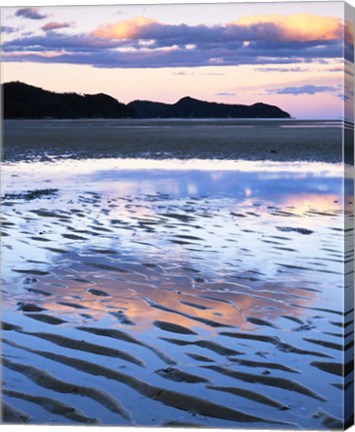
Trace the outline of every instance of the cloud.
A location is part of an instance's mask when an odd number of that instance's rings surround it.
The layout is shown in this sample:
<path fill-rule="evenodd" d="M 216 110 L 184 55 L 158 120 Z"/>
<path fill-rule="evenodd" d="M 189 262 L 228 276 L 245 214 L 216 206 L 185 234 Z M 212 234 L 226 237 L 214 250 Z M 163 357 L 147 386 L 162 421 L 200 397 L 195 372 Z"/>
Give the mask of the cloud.
<path fill-rule="evenodd" d="M 18 61 L 49 62 L 91 65 L 95 67 L 112 68 L 127 68 L 131 67 L 144 68 L 210 66 L 262 65 L 274 65 L 281 70 L 281 65 L 300 63 L 323 62 L 327 59 L 342 58 L 344 44 L 342 38 L 335 30 L 340 23 L 338 19 L 325 20 L 321 17 L 304 16 L 305 24 L 296 31 L 294 27 L 300 19 L 300 15 L 285 17 L 285 23 L 274 17 L 242 19 L 235 23 L 220 24 L 215 26 L 181 24 L 177 25 L 165 24 L 149 18 L 139 17 L 129 20 L 122 20 L 112 24 L 103 24 L 88 34 L 64 34 L 53 30 L 68 27 L 70 23 L 49 23 L 41 27 L 46 31 L 46 35 L 26 37 L 22 36 L 10 41 L 3 43 L 3 61 Z M 304 29 L 310 27 L 310 17 L 314 17 L 316 29 L 307 40 L 304 35 Z M 57 51 L 60 55 L 48 57 L 42 54 Z M 331 30 L 324 36 L 322 30 L 328 26 Z M 316 37 L 322 40 L 308 40 Z M 294 68 L 294 72 L 302 71 Z"/>
<path fill-rule="evenodd" d="M 47 50 L 48 49 L 58 50 L 59 51 L 63 49 L 70 49 L 73 53 L 78 52 L 94 53 L 98 49 L 102 49 L 100 50 L 115 48 L 123 45 L 116 42 L 92 37 L 84 34 L 74 35 L 67 35 L 55 32 L 49 32 L 48 34 L 39 36 L 24 37 L 3 43 L 3 49 L 4 53 L 14 51 L 21 51 L 25 54 L 26 51 L 30 49 L 38 52 Z"/>
<path fill-rule="evenodd" d="M 139 67 L 143 68 L 166 67 L 223 66 L 276 64 L 276 65 L 311 62 L 315 59 L 341 57 L 342 53 L 342 44 L 325 48 L 311 47 L 298 48 L 286 47 L 277 51 L 272 47 L 260 46 L 236 47 L 232 44 L 222 43 L 213 43 L 198 47 L 192 50 L 176 44 L 157 46 L 143 46 L 139 40 L 130 42 L 93 37 L 89 35 L 66 35 L 55 32 L 47 32 L 45 37 L 41 36 L 24 37 L 4 43 L 2 47 L 3 51 L 2 59 L 14 61 L 11 52 L 23 53 L 18 56 L 16 61 L 43 61 L 43 57 L 39 53 L 53 50 L 70 52 L 70 56 L 65 55 L 56 57 L 54 61 L 61 63 L 74 63 L 91 65 L 96 67 L 119 68 Z"/>
<path fill-rule="evenodd" d="M 253 16 L 242 18 L 234 22 L 213 26 L 199 25 L 195 26 L 165 24 L 153 19 L 142 17 L 136 17 L 130 20 L 119 21 L 112 24 L 103 24 L 93 31 L 91 35 L 109 39 L 152 39 L 178 41 L 184 40 L 188 43 L 219 41 L 241 41 L 246 42 L 260 40 L 264 41 L 295 42 L 316 42 L 341 39 L 343 35 L 343 26 L 340 20 L 334 17 L 326 17 L 309 14 L 294 14 L 292 15 L 277 15 Z"/>
<path fill-rule="evenodd" d="M 311 14 L 295 14 L 291 15 L 277 15 L 255 16 L 241 18 L 235 22 L 236 25 L 248 28 L 255 26 L 259 27 L 263 24 L 273 25 L 277 30 L 278 36 L 278 40 L 283 41 L 298 41 L 302 42 L 313 41 L 327 41 L 341 38 L 343 33 L 343 26 L 338 18 L 332 17 L 319 16 Z"/>
<path fill-rule="evenodd" d="M 304 94 L 313 95 L 317 93 L 328 92 L 334 92 L 339 90 L 339 87 L 327 86 L 305 85 L 302 86 L 294 87 L 287 87 L 279 89 L 274 89 L 268 90 L 269 95 L 270 94 L 277 94 L 284 95 L 282 94 L 296 95 L 300 95 Z"/>
<path fill-rule="evenodd" d="M 225 74 L 226 73 L 214 72 L 209 72 L 205 73 L 201 73 L 200 75 L 211 76 L 224 76 Z"/>
<path fill-rule="evenodd" d="M 39 8 L 33 7 L 25 7 L 27 8 L 22 8 L 17 10 L 15 14 L 17 16 L 29 19 L 38 20 L 42 19 L 47 18 L 47 15 L 44 15 L 39 12 Z"/>
<path fill-rule="evenodd" d="M 75 23 L 73 22 L 50 22 L 41 27 L 43 31 L 50 31 L 64 28 L 68 28 L 73 27 Z"/>
<path fill-rule="evenodd" d="M 17 32 L 20 29 L 16 27 L 6 26 L 0 26 L 0 31 L 3 33 L 8 33 L 8 34 Z"/>
<path fill-rule="evenodd" d="M 342 66 L 336 66 L 332 67 L 325 69 L 326 72 L 340 72 L 344 73 L 344 67 Z"/>
<path fill-rule="evenodd" d="M 95 30 L 91 34 L 94 36 L 109 39 L 133 39 L 139 36 L 142 31 L 146 27 L 158 22 L 155 20 L 143 17 L 136 17 L 130 20 L 123 20 L 113 24 L 105 24 L 101 25 Z"/>
<path fill-rule="evenodd" d="M 229 97 L 234 96 L 237 94 L 233 92 L 219 92 L 214 95 L 219 96 L 224 96 Z"/>
<path fill-rule="evenodd" d="M 63 50 L 59 52 L 57 51 L 41 51 L 43 52 L 30 51 L 26 52 L 27 59 L 28 58 L 33 58 L 33 57 L 45 59 L 54 59 L 58 57 L 60 57 L 64 55 L 71 55 L 71 53 Z M 12 52 L 8 54 L 8 58 L 14 60 L 15 62 L 17 58 L 22 58 L 24 53 L 20 52 Z"/>
<path fill-rule="evenodd" d="M 173 75 L 180 76 L 186 76 L 195 75 L 195 73 L 193 72 L 188 72 L 188 73 L 183 71 L 179 71 L 177 72 L 173 72 Z"/>
<path fill-rule="evenodd" d="M 353 43 L 354 39 L 354 23 L 350 21 L 346 21 L 345 24 L 344 30 L 345 38 L 345 42 L 348 43 Z"/>
<path fill-rule="evenodd" d="M 307 72 L 308 70 L 307 68 L 297 67 L 259 67 L 261 68 L 257 68 L 254 70 L 261 72 L 268 72 L 266 73 L 273 72 Z"/>

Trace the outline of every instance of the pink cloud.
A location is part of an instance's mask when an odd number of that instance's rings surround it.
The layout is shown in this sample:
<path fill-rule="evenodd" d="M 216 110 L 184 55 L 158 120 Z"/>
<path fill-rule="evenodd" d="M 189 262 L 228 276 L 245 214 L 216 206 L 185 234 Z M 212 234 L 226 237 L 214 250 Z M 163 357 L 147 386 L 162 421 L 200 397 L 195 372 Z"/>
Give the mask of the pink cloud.
<path fill-rule="evenodd" d="M 307 42 L 319 40 L 320 41 L 328 41 L 338 39 L 342 37 L 343 27 L 339 19 L 334 17 L 317 16 L 315 15 L 302 13 L 304 14 L 280 15 L 274 15 L 252 16 L 242 18 L 231 24 L 243 27 L 249 27 L 265 25 L 273 25 L 277 30 L 278 36 L 278 40 L 283 41 L 290 41 Z"/>
<path fill-rule="evenodd" d="M 268 41 L 291 42 L 329 41 L 341 39 L 343 35 L 344 27 L 340 20 L 335 17 L 327 17 L 308 14 L 293 14 L 289 15 L 274 15 L 248 16 L 220 26 L 208 27 L 203 25 L 192 27 L 185 25 L 177 25 L 165 24 L 149 18 L 141 17 L 101 25 L 90 34 L 94 36 L 107 39 L 127 40 L 138 39 L 146 39 L 169 38 L 184 34 L 194 37 L 214 34 L 229 40 L 242 41 L 259 40 Z M 351 29 L 347 27 L 347 33 L 351 35 Z"/>
<path fill-rule="evenodd" d="M 147 18 L 143 17 L 136 17 L 130 20 L 123 20 L 116 23 L 110 24 L 102 24 L 95 30 L 91 34 L 94 36 L 109 39 L 133 39 L 139 36 L 142 30 L 149 26 L 158 22 L 152 19 Z"/>
<path fill-rule="evenodd" d="M 65 28 L 69 28 L 74 26 L 75 24 L 75 22 L 49 22 L 42 27 L 42 30 L 47 31 L 48 31 Z"/>

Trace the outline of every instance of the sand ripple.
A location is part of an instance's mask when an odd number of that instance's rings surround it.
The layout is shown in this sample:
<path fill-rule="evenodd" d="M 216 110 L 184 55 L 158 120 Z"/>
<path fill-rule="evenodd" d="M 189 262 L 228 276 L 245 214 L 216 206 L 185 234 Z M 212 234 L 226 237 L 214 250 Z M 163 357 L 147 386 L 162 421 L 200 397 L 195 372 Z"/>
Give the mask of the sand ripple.
<path fill-rule="evenodd" d="M 155 171 L 144 186 L 131 174 L 92 190 L 92 183 L 77 193 L 71 183 L 57 189 L 39 188 L 33 191 L 14 191 L 4 196 L 3 250 L 6 260 L 3 289 L 3 409 L 5 423 L 31 423 L 166 426 L 316 429 L 332 428 L 343 424 L 341 404 L 344 389 L 351 386 L 352 363 L 343 361 L 343 352 L 350 353 L 354 311 L 343 312 L 340 301 L 344 288 L 340 280 L 344 263 L 342 252 L 343 218 L 336 193 L 325 195 L 301 193 L 281 200 L 274 196 L 230 195 L 240 182 L 230 174 L 231 187 L 227 192 L 209 193 L 212 183 L 206 183 L 205 194 L 197 193 L 186 179 L 178 185 L 190 185 L 190 190 L 164 189 L 167 180 Z M 133 183 L 139 192 L 129 193 Z M 221 173 L 213 172 L 217 182 Z M 349 251 L 345 259 L 353 259 Z"/>

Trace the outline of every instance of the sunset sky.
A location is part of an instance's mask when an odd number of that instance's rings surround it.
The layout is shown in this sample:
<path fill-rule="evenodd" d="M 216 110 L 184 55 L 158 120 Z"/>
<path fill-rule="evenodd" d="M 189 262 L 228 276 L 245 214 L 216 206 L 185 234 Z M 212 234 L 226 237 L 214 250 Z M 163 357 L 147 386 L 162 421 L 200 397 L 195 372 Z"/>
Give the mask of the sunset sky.
<path fill-rule="evenodd" d="M 295 3 L 268 3 L 126 6 L 78 6 L 2 8 L 1 30 L 2 34 L 2 82 L 18 80 L 50 90 L 62 92 L 96 93 L 104 92 L 126 103 L 136 99 L 155 100 L 172 103 L 187 95 L 203 100 L 230 103 L 252 104 L 259 101 L 276 105 L 298 118 L 341 118 L 343 114 L 343 100 L 349 100 L 349 95 L 344 94 L 344 73 L 350 77 L 350 63 L 342 58 L 350 59 L 352 55 L 349 43 L 344 45 L 344 32 L 351 39 L 351 30 L 344 31 L 344 4 L 340 2 L 299 2 Z"/>

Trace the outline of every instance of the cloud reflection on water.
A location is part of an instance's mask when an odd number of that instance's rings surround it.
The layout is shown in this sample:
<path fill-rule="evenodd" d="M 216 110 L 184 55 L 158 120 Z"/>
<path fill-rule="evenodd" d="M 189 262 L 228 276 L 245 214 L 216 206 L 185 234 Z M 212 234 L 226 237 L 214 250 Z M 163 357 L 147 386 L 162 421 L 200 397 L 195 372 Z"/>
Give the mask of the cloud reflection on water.
<path fill-rule="evenodd" d="M 23 214 L 29 213 L 32 219 L 23 226 L 22 239 L 9 237 L 5 238 L 13 249 L 6 252 L 5 261 L 11 262 L 10 275 L 14 278 L 11 268 L 34 267 L 32 262 L 16 255 L 21 242 L 33 251 L 32 256 L 43 263 L 42 267 L 66 284 L 65 293 L 72 295 L 79 289 L 80 303 L 101 315 L 102 309 L 95 307 L 96 302 L 115 308 L 123 302 L 128 308 L 132 321 L 155 319 L 164 312 L 147 306 L 140 297 L 150 297 L 157 303 L 163 289 L 165 305 L 176 310 L 187 309 L 180 304 L 176 291 L 182 290 L 186 296 L 197 289 L 199 295 L 210 283 L 228 299 L 237 297 L 238 308 L 220 303 L 216 309 L 193 310 L 193 315 L 212 319 L 217 309 L 224 323 L 251 328 L 244 315 L 268 318 L 271 322 L 283 313 L 297 315 L 300 310 L 291 306 L 293 298 L 298 299 L 302 304 L 322 300 L 316 291 L 303 291 L 309 286 L 312 290 L 321 278 L 325 279 L 323 290 L 330 284 L 336 285 L 342 264 L 336 260 L 321 261 L 327 258 L 330 248 L 336 254 L 341 252 L 330 229 L 341 227 L 342 193 L 342 165 L 311 163 L 295 164 L 229 161 L 135 161 L 131 167 L 128 160 L 82 160 L 64 162 L 5 165 L 5 192 L 24 190 L 24 185 L 31 184 L 39 188 L 51 181 L 59 190 L 58 198 L 44 201 L 23 202 L 16 204 Z M 101 271 L 96 273 L 82 265 L 87 257 L 93 262 L 128 267 L 134 262 L 140 270 L 118 278 Z M 93 297 L 82 284 L 73 283 L 73 274 L 79 274 L 82 279 L 92 278 L 111 293 L 109 298 L 103 300 Z M 58 261 L 57 256 L 26 236 L 42 230 L 42 225 L 46 227 L 48 246 L 70 250 Z M 158 271 L 150 283 L 145 266 L 146 261 L 156 266 L 163 263 L 174 273 L 165 287 L 165 276 Z M 44 206 L 47 210 L 64 212 L 64 219 L 33 217 L 37 210 Z M 86 241 L 69 241 L 61 235 L 68 232 L 68 228 L 84 237 Z M 191 267 L 205 281 L 201 290 L 185 266 Z M 100 256 L 94 252 L 94 247 L 116 251 L 119 256 Z M 53 294 L 64 291 L 53 284 L 52 276 L 44 276 L 41 281 L 47 280 Z M 298 226 L 312 231 L 312 242 L 307 242 L 304 235 L 297 233 Z M 246 284 L 246 292 L 239 286 L 236 293 L 227 289 L 232 280 L 234 284 Z M 173 319 L 187 326 L 188 317 L 177 314 Z M 134 277 L 142 278 L 138 289 L 130 279 Z M 334 293 L 326 295 L 325 304 L 335 298 Z M 84 212 L 80 219 L 76 217 L 78 206 Z M 94 232 L 95 224 L 107 231 Z M 280 232 L 279 227 L 291 228 L 291 232 Z M 21 178 L 11 177 L 20 170 Z"/>

